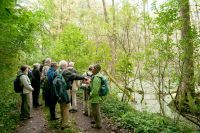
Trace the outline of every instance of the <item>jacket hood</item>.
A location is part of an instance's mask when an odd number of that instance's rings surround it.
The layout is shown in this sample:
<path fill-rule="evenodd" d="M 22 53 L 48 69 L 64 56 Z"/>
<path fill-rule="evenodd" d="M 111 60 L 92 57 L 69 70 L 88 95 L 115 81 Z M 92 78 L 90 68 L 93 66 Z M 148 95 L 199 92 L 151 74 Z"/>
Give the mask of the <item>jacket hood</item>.
<path fill-rule="evenodd" d="M 23 71 L 18 71 L 17 73 L 17 77 L 18 76 L 23 74 L 26 75 L 28 74 L 21 72 Z"/>

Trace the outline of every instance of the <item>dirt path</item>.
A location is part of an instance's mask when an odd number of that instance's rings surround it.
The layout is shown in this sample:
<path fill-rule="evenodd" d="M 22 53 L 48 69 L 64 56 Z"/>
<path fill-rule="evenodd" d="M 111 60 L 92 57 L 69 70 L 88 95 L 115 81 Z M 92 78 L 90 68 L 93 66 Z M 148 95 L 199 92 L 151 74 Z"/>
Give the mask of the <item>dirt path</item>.
<path fill-rule="evenodd" d="M 90 118 L 82 114 L 84 113 L 82 111 L 83 105 L 81 101 L 77 99 L 78 110 L 79 108 L 78 112 L 74 113 L 71 113 L 72 117 L 72 119 L 74 119 L 78 128 L 80 129 L 82 133 L 108 133 L 108 132 L 105 127 L 103 123 L 102 126 L 104 126 L 100 129 L 91 128 L 91 123 L 89 122 L 91 122 Z"/>
<path fill-rule="evenodd" d="M 42 107 L 37 107 L 39 108 L 33 108 L 32 113 L 33 118 L 31 118 L 27 120 L 21 121 L 18 126 L 15 132 L 16 133 L 50 133 L 52 132 L 48 129 L 48 125 L 47 122 L 44 117 L 42 110 Z"/>
<path fill-rule="evenodd" d="M 30 119 L 26 120 L 20 122 L 16 130 L 15 129 L 15 133 L 50 133 L 54 132 L 50 130 L 48 126 L 48 121 L 46 120 L 45 119 L 43 112 L 43 108 L 42 106 L 38 108 L 33 108 L 32 112 L 32 116 L 34 116 Z M 71 121 L 73 121 L 75 122 L 75 126 L 80 129 L 81 133 L 108 133 L 110 132 L 106 130 L 105 124 L 102 124 L 102 129 L 99 129 L 91 128 L 91 122 L 90 118 L 82 114 L 82 110 L 83 106 L 81 101 L 79 100 L 77 100 L 78 110 L 79 108 L 78 112 L 74 113 L 70 113 Z"/>

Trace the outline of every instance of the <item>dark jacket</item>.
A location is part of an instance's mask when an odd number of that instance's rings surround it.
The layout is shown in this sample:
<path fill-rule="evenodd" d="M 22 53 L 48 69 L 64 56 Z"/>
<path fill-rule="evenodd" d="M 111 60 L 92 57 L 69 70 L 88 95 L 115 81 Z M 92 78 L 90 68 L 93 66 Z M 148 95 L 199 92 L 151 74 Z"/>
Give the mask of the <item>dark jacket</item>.
<path fill-rule="evenodd" d="M 81 80 L 85 79 L 84 76 L 81 76 L 76 73 L 73 71 L 69 69 L 65 70 L 64 70 L 62 74 L 67 84 L 68 88 L 66 89 L 71 89 L 71 86 L 73 82 L 73 80 Z"/>
<path fill-rule="evenodd" d="M 32 79 L 31 84 L 34 89 L 34 90 L 39 89 L 40 89 L 40 73 L 38 69 L 33 69 L 32 74 Z"/>
<path fill-rule="evenodd" d="M 67 91 L 68 90 L 71 88 L 71 84 L 73 81 L 74 80 L 81 80 L 85 78 L 82 76 L 77 75 L 75 71 L 71 69 L 69 69 L 62 71 L 63 70 L 58 70 L 55 74 L 56 76 L 54 81 L 53 79 L 53 86 L 55 94 L 58 100 L 58 102 L 65 103 L 70 103 L 70 97 Z"/>
<path fill-rule="evenodd" d="M 46 93 L 46 97 L 48 101 L 48 104 L 55 104 L 58 100 L 57 95 L 56 97 L 55 91 L 53 85 L 53 79 L 55 78 L 55 74 L 56 70 L 52 67 L 51 66 L 47 72 L 47 76 L 49 85 L 49 87 Z"/>

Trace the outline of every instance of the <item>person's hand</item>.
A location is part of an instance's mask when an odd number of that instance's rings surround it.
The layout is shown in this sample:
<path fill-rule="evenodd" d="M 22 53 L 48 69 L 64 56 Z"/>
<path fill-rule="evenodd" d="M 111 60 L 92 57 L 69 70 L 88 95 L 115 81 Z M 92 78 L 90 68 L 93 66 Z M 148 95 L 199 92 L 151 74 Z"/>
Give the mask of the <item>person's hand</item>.
<path fill-rule="evenodd" d="M 84 78 L 83 83 L 88 84 L 90 83 L 91 79 L 87 77 L 85 77 L 85 80 Z"/>

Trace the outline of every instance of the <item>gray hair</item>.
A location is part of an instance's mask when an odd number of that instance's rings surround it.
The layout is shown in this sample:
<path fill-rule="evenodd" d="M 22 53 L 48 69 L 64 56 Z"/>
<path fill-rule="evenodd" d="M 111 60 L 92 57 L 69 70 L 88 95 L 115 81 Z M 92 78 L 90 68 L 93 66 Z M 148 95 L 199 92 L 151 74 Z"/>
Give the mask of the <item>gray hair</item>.
<path fill-rule="evenodd" d="M 33 66 L 34 69 L 38 69 L 40 65 L 39 63 L 34 63 Z"/>
<path fill-rule="evenodd" d="M 45 64 L 51 64 L 51 58 L 46 58 L 45 60 Z"/>
<path fill-rule="evenodd" d="M 68 62 L 64 60 L 61 60 L 59 63 L 59 65 L 61 69 L 65 69 L 65 66 L 68 66 Z"/>

